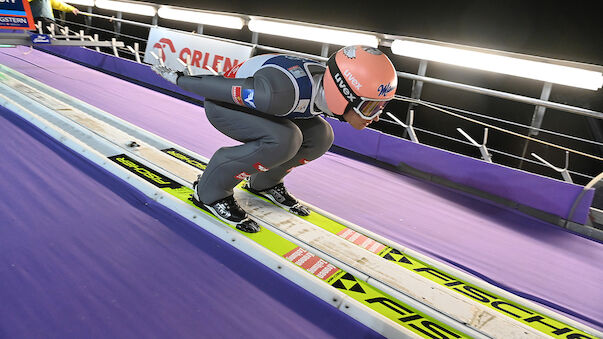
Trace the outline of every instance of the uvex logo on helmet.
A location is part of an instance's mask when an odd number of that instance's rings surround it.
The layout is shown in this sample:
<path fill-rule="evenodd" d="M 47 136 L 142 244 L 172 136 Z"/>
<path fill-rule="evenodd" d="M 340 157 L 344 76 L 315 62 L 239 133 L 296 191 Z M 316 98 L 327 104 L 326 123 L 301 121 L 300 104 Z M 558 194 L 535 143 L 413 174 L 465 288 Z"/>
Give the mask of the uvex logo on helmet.
<path fill-rule="evenodd" d="M 344 74 L 345 76 L 354 87 L 359 90 L 363 86 L 359 82 L 352 74 L 348 69 L 345 69 Z"/>
<path fill-rule="evenodd" d="M 356 98 L 353 93 L 348 87 L 344 79 L 339 72 L 338 74 L 335 74 L 334 78 L 337 84 L 347 98 L 348 102 L 353 102 Z"/>
<path fill-rule="evenodd" d="M 176 51 L 175 47 L 173 43 L 170 39 L 165 38 L 161 38 L 158 43 L 155 43 L 153 47 L 156 48 L 160 49 L 162 51 L 161 56 L 163 62 L 167 61 L 166 60 L 166 53 L 165 46 L 169 47 L 169 51 L 172 53 L 176 53 Z"/>

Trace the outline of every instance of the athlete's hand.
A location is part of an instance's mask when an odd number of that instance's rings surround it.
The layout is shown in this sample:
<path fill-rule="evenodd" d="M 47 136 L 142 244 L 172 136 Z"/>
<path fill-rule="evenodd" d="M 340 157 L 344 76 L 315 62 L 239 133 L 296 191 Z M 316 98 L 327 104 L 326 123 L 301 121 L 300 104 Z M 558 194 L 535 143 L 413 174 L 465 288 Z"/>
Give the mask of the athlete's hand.
<path fill-rule="evenodd" d="M 165 66 L 159 65 L 152 65 L 151 68 L 153 71 L 165 79 L 174 84 L 177 84 L 177 80 L 180 75 L 183 73 L 175 71 Z"/>

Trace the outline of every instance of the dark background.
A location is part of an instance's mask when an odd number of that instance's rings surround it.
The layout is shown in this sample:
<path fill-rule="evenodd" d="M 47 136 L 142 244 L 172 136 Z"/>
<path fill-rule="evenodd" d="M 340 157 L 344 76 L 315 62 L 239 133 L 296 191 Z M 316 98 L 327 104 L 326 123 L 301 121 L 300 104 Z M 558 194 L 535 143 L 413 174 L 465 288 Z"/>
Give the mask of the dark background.
<path fill-rule="evenodd" d="M 270 1 L 232 0 L 226 1 L 208 0 L 200 1 L 188 0 L 172 1 L 150 0 L 154 3 L 280 18 L 369 31 L 424 38 L 502 50 L 603 65 L 603 3 L 599 1 L 574 1 L 570 2 L 536 1 L 383 1 Z"/>
<path fill-rule="evenodd" d="M 188 0 L 172 1 L 152 0 L 147 2 L 185 7 L 286 19 L 354 29 L 436 40 L 473 46 L 579 62 L 603 65 L 603 23 L 601 19 L 603 3 L 596 1 L 560 2 L 520 1 L 491 2 L 485 1 L 349 1 L 345 2 L 329 1 L 196 1 Z M 532 106 L 441 87 L 425 84 L 421 98 L 427 100 L 523 124 L 530 125 L 534 110 Z M 542 88 L 542 82 L 432 63 L 428 63 L 427 76 L 538 98 Z M 569 113 L 547 109 L 542 128 L 586 139 L 601 142 L 602 121 Z M 564 167 L 565 153 L 559 149 L 531 142 L 490 129 L 488 147 L 518 156 L 525 154 L 529 159 L 532 151 L 559 167 Z M 415 126 L 451 137 L 462 138 L 455 128 L 460 127 L 481 142 L 483 127 L 421 106 L 415 110 Z M 549 100 L 603 112 L 603 90 L 593 91 L 554 85 Z M 417 135 L 422 143 L 479 158 L 478 148 L 419 131 Z M 320 44 L 298 40 L 260 35 L 259 43 L 320 55 Z M 603 156 L 603 147 L 540 132 L 537 138 L 597 156 Z M 561 179 L 559 174 L 542 166 L 520 161 L 507 155 L 493 153 L 493 162 L 530 171 Z M 570 170 L 594 176 L 603 170 L 603 162 L 570 153 Z M 244 41 L 251 41 L 251 33 L 246 27 L 239 31 L 204 26 L 204 33 Z M 380 48 L 389 55 L 399 71 L 417 73 L 418 61 L 390 54 L 389 48 Z M 189 31 L 196 30 L 196 25 L 159 19 L 159 25 Z M 379 122 L 372 127 L 392 134 L 403 135 L 403 129 L 388 122 Z M 407 104 L 394 102 L 387 107 L 402 120 L 406 120 Z M 526 135 L 528 129 L 495 122 L 485 119 L 477 119 L 488 123 Z M 121 33 L 146 37 L 146 29 L 123 25 Z M 396 93 L 409 96 L 413 82 L 401 79 Z M 150 22 L 150 19 L 124 13 L 124 19 Z M 589 179 L 574 174 L 574 182 L 585 184 Z M 95 12 L 111 16 L 114 12 L 95 9 Z M 330 53 L 334 52 L 337 47 L 331 46 Z"/>

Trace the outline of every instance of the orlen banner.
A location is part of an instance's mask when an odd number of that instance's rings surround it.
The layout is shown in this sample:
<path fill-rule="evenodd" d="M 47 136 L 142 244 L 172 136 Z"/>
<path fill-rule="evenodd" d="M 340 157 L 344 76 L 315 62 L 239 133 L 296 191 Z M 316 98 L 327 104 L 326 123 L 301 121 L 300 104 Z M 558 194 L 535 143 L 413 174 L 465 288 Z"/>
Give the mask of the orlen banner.
<path fill-rule="evenodd" d="M 151 51 L 159 55 L 158 49 L 162 51 L 161 55 L 164 62 L 167 67 L 177 70 L 183 70 L 185 67 L 177 60 L 179 59 L 186 63 L 187 57 L 190 56 L 191 64 L 191 69 L 194 75 L 201 74 L 212 74 L 206 67 L 206 65 L 217 71 L 219 64 L 223 65 L 224 72 L 250 58 L 252 53 L 252 47 L 217 40 L 189 33 L 185 33 L 163 28 L 153 27 L 150 31 L 147 45 L 145 53 L 144 62 L 152 64 L 159 63 L 151 53 Z"/>

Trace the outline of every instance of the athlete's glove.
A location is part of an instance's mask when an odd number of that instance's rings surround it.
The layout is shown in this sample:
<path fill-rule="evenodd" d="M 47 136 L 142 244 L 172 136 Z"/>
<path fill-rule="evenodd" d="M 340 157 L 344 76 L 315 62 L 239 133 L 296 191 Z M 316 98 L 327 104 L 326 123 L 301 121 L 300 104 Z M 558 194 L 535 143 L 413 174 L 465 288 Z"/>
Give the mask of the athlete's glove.
<path fill-rule="evenodd" d="M 152 65 L 151 68 L 153 71 L 168 81 L 174 84 L 177 84 L 177 80 L 179 76 L 183 75 L 183 73 L 171 69 L 165 66 L 157 65 Z"/>

